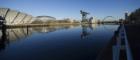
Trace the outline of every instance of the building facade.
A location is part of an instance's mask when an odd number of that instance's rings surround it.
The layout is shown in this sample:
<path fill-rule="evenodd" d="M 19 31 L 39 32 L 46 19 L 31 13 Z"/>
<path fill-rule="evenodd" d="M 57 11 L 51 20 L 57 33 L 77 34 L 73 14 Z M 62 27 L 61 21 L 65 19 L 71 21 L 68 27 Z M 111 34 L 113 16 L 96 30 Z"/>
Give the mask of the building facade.
<path fill-rule="evenodd" d="M 4 18 L 6 21 L 7 26 L 8 25 L 21 24 L 30 24 L 31 23 L 33 19 L 31 18 L 35 18 L 30 15 L 22 12 L 21 12 L 14 10 L 12 10 L 8 8 L 0 8 L 0 16 Z"/>
<path fill-rule="evenodd" d="M 37 20 L 45 21 L 52 20 L 56 20 L 56 18 L 49 16 L 38 16 L 34 19 Z"/>

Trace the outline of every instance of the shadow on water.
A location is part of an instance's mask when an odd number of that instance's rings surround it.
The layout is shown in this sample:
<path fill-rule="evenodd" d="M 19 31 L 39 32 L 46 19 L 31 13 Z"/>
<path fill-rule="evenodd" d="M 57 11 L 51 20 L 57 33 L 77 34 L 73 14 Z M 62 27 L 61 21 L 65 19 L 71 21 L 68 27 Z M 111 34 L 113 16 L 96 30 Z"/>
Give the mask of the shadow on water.
<path fill-rule="evenodd" d="M 1 51 L 1 50 L 5 49 L 7 43 L 9 43 L 8 40 L 6 32 L 6 27 L 5 23 L 6 23 L 4 18 L 1 16 L 0 17 L 0 28 L 2 35 L 0 37 L 0 53 Z"/>
<path fill-rule="evenodd" d="M 7 43 L 9 43 L 8 40 L 6 32 L 6 27 L 7 26 L 3 25 L 1 30 L 2 34 L 2 36 L 0 38 L 0 51 L 4 49 L 5 49 Z"/>

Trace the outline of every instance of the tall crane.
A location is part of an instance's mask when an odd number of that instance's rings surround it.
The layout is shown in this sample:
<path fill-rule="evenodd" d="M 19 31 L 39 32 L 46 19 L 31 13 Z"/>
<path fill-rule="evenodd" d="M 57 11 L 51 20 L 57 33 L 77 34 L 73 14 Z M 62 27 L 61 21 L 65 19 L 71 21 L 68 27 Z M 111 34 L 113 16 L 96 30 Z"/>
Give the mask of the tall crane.
<path fill-rule="evenodd" d="M 82 21 L 80 22 L 88 22 L 87 15 L 90 13 L 86 12 L 83 12 L 85 11 L 80 10 L 80 12 L 82 16 Z"/>

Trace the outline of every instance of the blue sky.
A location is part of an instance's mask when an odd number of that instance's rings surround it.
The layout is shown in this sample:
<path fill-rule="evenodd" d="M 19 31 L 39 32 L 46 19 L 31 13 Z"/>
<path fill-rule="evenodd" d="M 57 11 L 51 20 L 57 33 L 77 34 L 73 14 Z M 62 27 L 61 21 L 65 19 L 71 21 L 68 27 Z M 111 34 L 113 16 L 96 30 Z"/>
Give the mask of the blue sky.
<path fill-rule="evenodd" d="M 140 8 L 140 0 L 0 0 L 0 7 L 9 8 L 30 14 L 34 16 L 46 15 L 55 17 L 59 19 L 70 17 L 71 18 L 80 19 L 81 17 L 80 12 L 79 12 L 81 9 L 90 13 L 91 14 L 87 17 L 93 16 L 95 16 L 99 19 L 102 19 L 107 16 L 113 16 L 117 18 L 124 18 L 124 15 L 125 11 L 131 12 L 138 8 Z"/>

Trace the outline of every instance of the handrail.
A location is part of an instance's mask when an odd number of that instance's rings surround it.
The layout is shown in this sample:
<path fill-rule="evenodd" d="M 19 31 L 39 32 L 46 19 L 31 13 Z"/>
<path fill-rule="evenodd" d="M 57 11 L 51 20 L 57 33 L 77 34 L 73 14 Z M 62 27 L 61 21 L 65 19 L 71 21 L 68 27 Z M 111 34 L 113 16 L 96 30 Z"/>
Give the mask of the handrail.
<path fill-rule="evenodd" d="M 120 29 L 118 30 L 119 34 L 118 32 L 118 38 L 116 39 L 117 41 L 116 42 L 117 44 L 113 46 L 113 60 L 119 60 L 120 56 L 121 47 L 122 49 L 124 45 L 124 49 L 126 53 L 126 56 L 127 60 L 133 60 L 132 54 L 130 49 L 127 37 L 126 32 L 124 25 L 123 23 L 121 26 L 120 24 Z M 121 45 L 122 41 L 121 37 L 122 38 L 124 38 L 124 43 L 126 44 Z M 123 34 L 123 35 L 122 36 L 122 34 Z"/>

